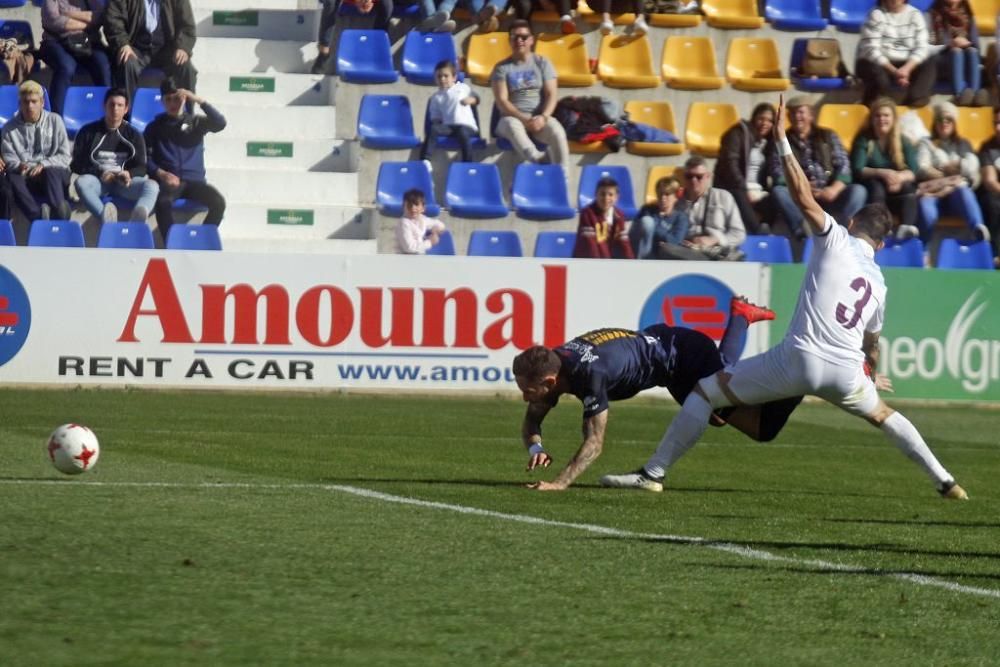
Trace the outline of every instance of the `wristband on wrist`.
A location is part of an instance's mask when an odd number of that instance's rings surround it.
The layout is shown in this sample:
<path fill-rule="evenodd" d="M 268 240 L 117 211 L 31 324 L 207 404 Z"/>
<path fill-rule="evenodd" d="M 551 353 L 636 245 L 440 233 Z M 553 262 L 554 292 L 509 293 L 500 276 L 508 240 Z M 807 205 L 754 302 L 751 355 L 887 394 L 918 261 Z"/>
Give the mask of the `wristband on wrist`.
<path fill-rule="evenodd" d="M 541 443 L 533 443 L 529 448 L 529 455 L 533 456 L 542 453 L 545 451 Z"/>
<path fill-rule="evenodd" d="M 782 138 L 782 140 L 777 147 L 779 156 L 783 157 L 787 156 L 792 155 L 792 150 L 789 142 L 787 136 Z"/>

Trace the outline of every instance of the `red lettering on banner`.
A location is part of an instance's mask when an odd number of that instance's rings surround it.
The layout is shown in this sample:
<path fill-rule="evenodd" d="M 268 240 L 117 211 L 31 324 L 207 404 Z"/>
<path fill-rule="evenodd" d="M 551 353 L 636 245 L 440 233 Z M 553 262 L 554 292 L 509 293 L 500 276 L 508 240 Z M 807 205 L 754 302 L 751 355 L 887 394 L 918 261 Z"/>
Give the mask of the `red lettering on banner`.
<path fill-rule="evenodd" d="M 447 302 L 453 302 L 455 313 L 455 333 L 453 347 L 474 348 L 478 346 L 478 329 L 477 302 L 475 293 L 470 288 L 461 288 L 447 293 L 440 289 L 422 289 L 423 299 L 423 336 L 421 347 L 447 347 L 444 336 L 445 312 Z"/>
<path fill-rule="evenodd" d="M 139 315 L 158 317 L 163 333 L 162 343 L 194 343 L 165 259 L 151 259 L 147 266 L 125 325 L 117 342 L 139 342 L 134 333 L 136 321 Z M 148 292 L 153 298 L 154 310 L 142 310 L 142 304 Z"/>
<path fill-rule="evenodd" d="M 287 291 L 279 285 L 268 285 L 258 292 L 246 284 L 237 284 L 228 289 L 222 285 L 202 285 L 203 310 L 201 343 L 226 343 L 225 334 L 226 301 L 231 296 L 234 302 L 234 330 L 232 344 L 257 344 L 258 305 L 262 297 L 265 301 L 266 312 L 264 344 L 289 345 L 289 299 Z"/>
<path fill-rule="evenodd" d="M 543 266 L 545 277 L 544 318 L 544 334 L 543 345 L 550 347 L 557 347 L 566 341 L 565 326 L 567 279 L 567 266 Z"/>
<path fill-rule="evenodd" d="M 413 330 L 414 312 L 414 289 L 390 288 L 391 300 L 391 326 L 389 336 L 384 337 L 382 320 L 383 310 L 383 288 L 359 288 L 361 299 L 361 318 L 360 331 L 362 342 L 372 347 L 381 347 L 389 343 L 395 346 L 414 346 Z"/>
<path fill-rule="evenodd" d="M 483 345 L 490 349 L 500 349 L 508 344 L 512 344 L 519 349 L 525 349 L 533 344 L 533 302 L 531 296 L 521 290 L 506 289 L 495 291 L 488 296 L 485 302 L 486 308 L 493 313 L 502 313 L 508 296 L 511 304 L 511 313 L 497 320 L 483 331 Z M 504 335 L 504 328 L 509 322 L 511 331 L 509 337 Z"/>
<path fill-rule="evenodd" d="M 353 326 L 354 317 L 353 306 L 349 297 L 344 291 L 334 286 L 326 285 L 311 288 L 303 294 L 296 309 L 296 322 L 300 333 L 307 342 L 322 347 L 332 347 L 344 341 L 350 333 Z M 319 321 L 320 300 L 323 294 L 329 294 L 331 305 L 331 313 L 328 335 L 323 339 Z"/>

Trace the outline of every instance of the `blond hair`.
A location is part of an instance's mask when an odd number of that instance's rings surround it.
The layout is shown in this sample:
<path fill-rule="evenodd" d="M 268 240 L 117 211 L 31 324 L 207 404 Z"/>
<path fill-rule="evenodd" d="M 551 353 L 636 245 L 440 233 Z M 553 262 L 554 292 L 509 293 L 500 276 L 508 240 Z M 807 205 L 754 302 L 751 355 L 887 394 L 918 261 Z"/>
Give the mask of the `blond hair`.
<path fill-rule="evenodd" d="M 44 98 L 44 89 L 40 84 L 32 80 L 25 80 L 20 86 L 18 90 L 19 98 L 23 98 L 29 95 L 37 95 Z"/>
<path fill-rule="evenodd" d="M 903 149 L 902 136 L 897 107 L 893 99 L 884 96 L 876 99 L 870 106 L 870 114 L 869 129 L 873 140 L 881 144 L 881 140 L 877 137 L 872 126 L 875 114 L 878 109 L 888 108 L 892 111 L 893 123 L 888 138 L 888 145 L 884 147 L 887 156 L 899 171 L 908 170 Z M 868 146 L 868 154 L 870 155 L 873 149 L 871 141 Z"/>

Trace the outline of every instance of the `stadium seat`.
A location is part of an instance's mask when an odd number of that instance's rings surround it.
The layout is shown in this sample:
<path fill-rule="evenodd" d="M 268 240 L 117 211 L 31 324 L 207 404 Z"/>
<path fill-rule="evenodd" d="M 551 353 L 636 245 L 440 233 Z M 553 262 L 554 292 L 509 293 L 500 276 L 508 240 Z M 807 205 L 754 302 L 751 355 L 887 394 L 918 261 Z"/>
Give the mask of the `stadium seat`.
<path fill-rule="evenodd" d="M 591 164 L 583 167 L 580 173 L 578 196 L 578 208 L 583 208 L 589 205 L 594 199 L 597 182 L 603 178 L 612 178 L 619 184 L 619 199 L 617 206 L 629 221 L 635 216 L 637 210 L 630 172 L 626 166 L 597 165 Z"/>
<path fill-rule="evenodd" d="M 703 0 L 701 7 L 709 26 L 725 29 L 756 29 L 763 26 L 765 20 L 759 14 L 756 0 Z"/>
<path fill-rule="evenodd" d="M 496 128 L 501 117 L 498 108 L 494 105 L 491 112 L 490 129 L 490 135 L 494 140 L 498 149 L 503 150 L 512 150 L 512 145 L 507 139 L 500 137 L 496 134 Z M 533 138 L 532 140 L 538 150 L 545 151 L 547 147 L 546 145 Z"/>
<path fill-rule="evenodd" d="M 85 246 L 82 229 L 79 223 L 71 220 L 34 220 L 30 227 L 28 242 L 28 246 L 57 247 L 76 247 L 81 248 Z"/>
<path fill-rule="evenodd" d="M 992 252 L 988 241 L 980 241 L 972 243 L 964 243 L 952 238 L 946 238 L 941 241 L 937 258 L 937 269 L 979 269 L 990 270 L 994 268 Z"/>
<path fill-rule="evenodd" d="M 0 85 L 0 127 L 12 118 L 19 109 L 18 86 L 11 84 L 9 85 Z M 44 96 L 43 105 L 45 110 L 51 110 L 49 98 L 47 89 L 44 89 Z"/>
<path fill-rule="evenodd" d="M 908 0 L 908 4 L 918 9 L 922 12 L 927 12 L 930 8 L 933 3 L 933 0 Z"/>
<path fill-rule="evenodd" d="M 435 147 L 449 150 L 459 150 L 461 146 L 457 138 L 446 135 L 437 135 L 435 143 Z M 429 110 L 430 102 L 430 98 L 428 98 L 428 109 L 425 109 L 424 119 L 423 136 L 426 137 L 430 131 L 431 121 Z M 474 149 L 481 149 L 486 148 L 487 144 L 486 140 L 479 136 L 472 137 L 471 146 Z M 471 106 L 472 113 L 476 123 L 477 128 L 481 127 L 478 114 L 479 104 Z"/>
<path fill-rule="evenodd" d="M 752 38 L 736 38 L 730 41 L 726 66 L 726 76 L 731 85 L 738 90 L 754 92 L 767 91 L 784 91 L 791 85 L 789 79 L 782 77 L 777 46 L 773 39 L 766 38 L 762 39 Z"/>
<path fill-rule="evenodd" d="M 685 142 L 689 151 L 710 157 L 716 157 L 720 149 L 721 135 L 740 120 L 735 104 L 722 103 L 694 102 L 689 106 L 685 136 Z"/>
<path fill-rule="evenodd" d="M 810 236 L 806 238 L 806 239 L 803 245 L 802 263 L 808 263 L 812 253 L 814 242 L 813 238 Z"/>
<path fill-rule="evenodd" d="M 845 149 L 849 152 L 855 137 L 864 127 L 868 121 L 869 108 L 861 104 L 824 104 L 820 109 L 815 123 L 821 127 L 832 130 L 838 135 Z"/>
<path fill-rule="evenodd" d="M 164 111 L 161 102 L 161 95 L 159 90 L 154 88 L 138 88 L 135 92 L 132 105 L 130 122 L 138 131 L 143 132 L 149 123 L 158 115 Z"/>
<path fill-rule="evenodd" d="M 589 56 L 583 36 L 579 34 L 573 34 L 565 35 L 553 33 L 543 33 L 536 36 L 536 53 L 549 59 L 552 63 L 557 73 L 559 87 L 578 87 L 595 85 L 596 77 L 591 71 Z"/>
<path fill-rule="evenodd" d="M 472 256 L 513 257 L 522 257 L 523 253 L 520 239 L 515 231 L 496 231 L 474 230 L 470 236 L 467 255 Z"/>
<path fill-rule="evenodd" d="M 488 163 L 456 162 L 449 166 L 445 195 L 445 204 L 452 216 L 471 218 L 502 218 L 508 216 L 509 210 L 504 202 L 502 194 L 503 187 L 499 170 L 496 164 Z"/>
<path fill-rule="evenodd" d="M 982 144 L 991 138 L 995 133 L 993 120 L 994 116 L 992 107 L 958 107 L 957 130 L 959 135 L 968 140 L 974 149 L 978 151 Z"/>
<path fill-rule="evenodd" d="M 651 142 L 631 141 L 627 143 L 627 151 L 632 154 L 648 156 L 668 156 L 681 154 L 684 150 L 684 144 L 680 139 L 680 133 L 677 129 L 672 107 L 669 102 L 648 102 L 636 100 L 631 100 L 624 107 L 630 121 L 650 125 L 669 132 L 678 138 L 678 143 Z"/>
<path fill-rule="evenodd" d="M 617 88 L 654 88 L 660 86 L 660 79 L 654 68 L 649 38 L 645 35 L 637 36 L 613 35 L 604 35 L 599 49 L 597 75 L 606 86 Z"/>
<path fill-rule="evenodd" d="M 893 239 L 887 239 L 884 247 L 875 253 L 875 262 L 882 267 L 901 267 L 924 268 L 924 246 L 920 238 L 912 238 L 901 241 L 897 241 Z"/>
<path fill-rule="evenodd" d="M 748 235 L 740 248 L 745 254 L 745 261 L 768 263 L 776 264 L 781 263 L 792 263 L 793 259 L 790 242 L 787 236 L 769 235 Z"/>
<path fill-rule="evenodd" d="M 408 83 L 422 85 L 436 85 L 434 77 L 434 69 L 437 63 L 443 61 L 448 61 L 456 65 L 457 70 L 458 59 L 453 36 L 449 33 L 421 32 L 414 30 L 408 32 L 404 43 L 402 55 L 402 73 Z"/>
<path fill-rule="evenodd" d="M 393 69 L 393 65 L 388 34 L 383 30 L 364 30 L 346 29 L 341 34 L 337 49 L 337 73 L 343 81 L 354 83 L 371 84 L 395 82 L 398 78 L 397 72 Z"/>
<path fill-rule="evenodd" d="M 16 243 L 12 222 L 7 219 L 0 219 L 0 246 L 14 246 Z"/>
<path fill-rule="evenodd" d="M 169 230 L 165 245 L 166 249 L 173 250 L 197 250 L 222 251 L 222 244 L 218 226 L 210 224 L 174 224 Z"/>
<path fill-rule="evenodd" d="M 434 196 L 432 179 L 426 165 L 420 161 L 410 161 L 408 162 L 384 162 L 380 164 L 376 187 L 376 205 L 379 211 L 387 216 L 398 217 L 403 214 L 403 194 L 408 190 L 415 188 L 421 190 L 425 197 L 425 214 L 431 217 L 437 217 L 441 212 Z"/>
<path fill-rule="evenodd" d="M 366 94 L 362 98 L 357 121 L 357 134 L 363 147 L 378 149 L 406 149 L 420 146 L 421 140 L 415 135 L 413 116 L 409 98 L 403 95 L 386 95 Z"/>
<path fill-rule="evenodd" d="M 97 247 L 104 248 L 149 249 L 154 249 L 153 236 L 146 222 L 106 222 L 101 227 L 98 239 Z"/>
<path fill-rule="evenodd" d="M 823 17 L 819 0 L 765 0 L 764 9 L 766 19 L 775 30 L 798 31 L 819 31 L 825 29 L 828 21 Z"/>
<path fill-rule="evenodd" d="M 569 204 L 565 172 L 560 165 L 520 163 L 515 170 L 512 189 L 512 202 L 514 210 L 521 218 L 540 220 L 565 219 L 576 217 L 576 210 Z"/>
<path fill-rule="evenodd" d="M 683 167 L 679 166 L 672 166 L 658 165 L 650 168 L 646 181 L 645 198 L 644 200 L 646 204 L 655 203 L 657 199 L 655 188 L 655 184 L 662 178 L 672 176 L 676 178 L 679 183 L 683 183 Z"/>
<path fill-rule="evenodd" d="M 533 255 L 535 257 L 560 258 L 571 258 L 573 254 L 573 250 L 575 245 L 576 233 L 569 231 L 542 231 L 537 234 Z"/>
<path fill-rule="evenodd" d="M 855 33 L 859 32 L 869 12 L 876 5 L 876 0 L 831 0 L 830 7 L 830 23 L 835 26 L 841 31 Z"/>
<path fill-rule="evenodd" d="M 20 7 L 26 4 L 26 0 L 0 0 L 0 8 L 15 8 Z"/>
<path fill-rule="evenodd" d="M 477 33 L 470 36 L 466 54 L 466 71 L 476 84 L 486 86 L 490 85 L 490 76 L 496 64 L 512 54 L 508 32 L 493 32 L 483 34 Z"/>
<path fill-rule="evenodd" d="M 440 233 L 439 242 L 426 251 L 425 255 L 444 256 L 452 256 L 456 255 L 456 251 L 453 237 L 450 231 L 446 230 Z"/>
<path fill-rule="evenodd" d="M 662 14 L 653 13 L 648 15 L 647 19 L 649 26 L 669 28 L 682 28 L 695 27 L 700 25 L 702 17 L 701 13 L 676 14 L 672 13 Z"/>
<path fill-rule="evenodd" d="M 996 31 L 996 21 L 997 13 L 1000 9 L 995 0 L 970 0 L 973 16 L 976 22 L 980 36 L 987 36 L 994 35 Z"/>
<path fill-rule="evenodd" d="M 0 20 L 0 38 L 5 39 L 13 39 L 17 40 L 19 44 L 26 44 L 33 50 L 35 45 L 32 26 L 30 22 L 25 20 Z"/>
<path fill-rule="evenodd" d="M 708 36 L 670 36 L 665 40 L 661 60 L 661 73 L 668 86 L 676 89 L 697 90 L 719 89 L 723 84 L 723 79 L 719 76 L 714 46 Z"/>
<path fill-rule="evenodd" d="M 63 117 L 69 138 L 74 138 L 81 127 L 90 122 L 103 118 L 104 114 L 103 103 L 104 96 L 109 89 L 108 87 L 94 86 L 70 86 L 67 91 L 64 107 Z"/>
<path fill-rule="evenodd" d="M 809 38 L 798 38 L 793 43 L 789 71 L 791 79 L 793 85 L 800 90 L 811 92 L 823 92 L 829 90 L 835 90 L 844 88 L 848 86 L 848 79 L 844 77 L 803 77 L 798 75 L 801 72 Z"/>

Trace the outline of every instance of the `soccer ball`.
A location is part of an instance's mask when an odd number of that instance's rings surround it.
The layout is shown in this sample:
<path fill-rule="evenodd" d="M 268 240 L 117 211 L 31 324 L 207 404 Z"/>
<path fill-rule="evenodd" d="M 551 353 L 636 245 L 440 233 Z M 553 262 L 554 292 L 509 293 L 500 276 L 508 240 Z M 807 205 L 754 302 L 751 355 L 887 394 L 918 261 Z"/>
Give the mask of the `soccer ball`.
<path fill-rule="evenodd" d="M 46 445 L 47 454 L 54 467 L 61 472 L 67 474 L 79 474 L 92 469 L 98 461 L 100 449 L 98 441 L 92 430 L 85 426 L 77 424 L 64 424 L 56 429 L 49 438 Z"/>

